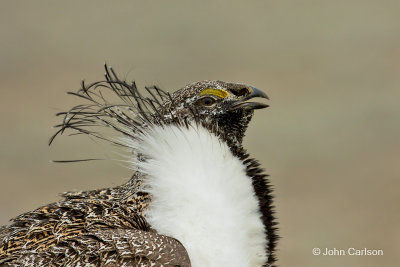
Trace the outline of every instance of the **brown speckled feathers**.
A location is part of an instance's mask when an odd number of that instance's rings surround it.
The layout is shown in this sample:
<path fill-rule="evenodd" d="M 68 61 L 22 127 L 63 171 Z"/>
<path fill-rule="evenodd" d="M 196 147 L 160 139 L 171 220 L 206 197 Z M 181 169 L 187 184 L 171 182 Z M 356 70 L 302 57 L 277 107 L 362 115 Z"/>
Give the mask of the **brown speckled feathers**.
<path fill-rule="evenodd" d="M 45 206 L 21 215 L 13 220 L 13 224 L 1 231 L 0 266 L 133 266 L 191 266 L 186 252 L 182 245 L 175 239 L 157 234 L 148 225 L 142 214 L 150 199 L 149 195 L 140 191 L 141 183 L 138 172 L 127 184 L 113 188 L 82 192 L 66 193 L 62 201 Z"/>

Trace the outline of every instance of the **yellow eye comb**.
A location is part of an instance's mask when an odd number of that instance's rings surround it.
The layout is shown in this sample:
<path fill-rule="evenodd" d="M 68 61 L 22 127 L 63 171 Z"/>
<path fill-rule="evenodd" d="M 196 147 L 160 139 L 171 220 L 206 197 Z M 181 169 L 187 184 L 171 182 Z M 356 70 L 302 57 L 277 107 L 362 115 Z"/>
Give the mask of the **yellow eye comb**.
<path fill-rule="evenodd" d="M 220 89 L 210 88 L 206 88 L 199 94 L 200 96 L 205 95 L 212 95 L 216 96 L 220 98 L 225 98 L 230 94 L 224 90 Z"/>

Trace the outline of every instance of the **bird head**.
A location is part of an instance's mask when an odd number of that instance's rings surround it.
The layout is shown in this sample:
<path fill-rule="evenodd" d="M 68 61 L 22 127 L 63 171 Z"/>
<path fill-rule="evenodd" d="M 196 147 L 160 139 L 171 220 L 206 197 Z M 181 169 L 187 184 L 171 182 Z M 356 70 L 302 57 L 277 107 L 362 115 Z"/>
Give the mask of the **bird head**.
<path fill-rule="evenodd" d="M 106 66 L 106 80 L 97 82 L 87 85 L 82 81 L 82 88 L 76 92 L 68 93 L 79 97 L 90 103 L 76 106 L 66 112 L 61 112 L 56 115 L 63 116 L 63 122 L 55 127 L 60 128 L 49 141 L 50 145 L 58 134 L 62 134 L 67 129 L 75 131 L 79 134 L 85 134 L 120 145 L 125 146 L 112 137 L 94 129 L 99 126 L 103 126 L 113 130 L 125 136 L 135 138 L 136 134 L 144 131 L 151 124 L 164 125 L 173 123 L 184 124 L 199 123 L 228 143 L 234 153 L 240 147 L 247 127 L 251 119 L 255 109 L 268 108 L 267 104 L 250 101 L 254 98 L 268 98 L 266 94 L 260 90 L 247 84 L 218 81 L 201 81 L 190 84 L 171 94 L 156 87 L 145 87 L 150 96 L 144 96 L 136 86 L 134 82 L 130 83 L 120 80 L 113 70 Z M 109 91 L 117 97 L 117 102 L 106 96 Z"/>
<path fill-rule="evenodd" d="M 245 131 L 253 115 L 255 109 L 261 109 L 269 106 L 259 102 L 250 101 L 254 98 L 264 98 L 268 99 L 268 96 L 262 91 L 248 84 L 224 82 L 222 81 L 210 81 L 206 80 L 204 81 L 196 82 L 188 85 L 172 94 L 170 99 L 163 103 L 161 110 L 161 114 L 165 120 L 176 118 L 188 120 L 195 120 L 204 126 L 211 129 L 217 134 L 221 136 L 231 147 L 240 145 L 244 136 Z"/>

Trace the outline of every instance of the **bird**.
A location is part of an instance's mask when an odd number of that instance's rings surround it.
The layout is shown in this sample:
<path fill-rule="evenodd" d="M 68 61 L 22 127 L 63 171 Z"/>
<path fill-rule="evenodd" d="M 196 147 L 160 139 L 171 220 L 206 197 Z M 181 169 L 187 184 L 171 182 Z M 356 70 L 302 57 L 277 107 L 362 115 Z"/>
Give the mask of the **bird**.
<path fill-rule="evenodd" d="M 105 79 L 91 84 L 82 83 L 78 92 L 68 92 L 86 102 L 56 115 L 62 116 L 62 122 L 55 126 L 58 131 L 50 138 L 49 145 L 57 136 L 69 131 L 73 134 L 81 134 L 103 140 L 123 149 L 125 161 L 133 171 L 132 177 L 125 183 L 115 187 L 92 190 L 63 193 L 61 200 L 22 214 L 12 219 L 10 224 L 0 227 L 0 266 L 162 266 L 201 267 L 228 266 L 239 267 L 276 266 L 277 225 L 270 181 L 258 161 L 250 156 L 243 146 L 243 138 L 255 110 L 268 107 L 266 103 L 250 101 L 256 98 L 269 99 L 264 92 L 248 84 L 208 80 L 192 83 L 172 93 L 163 90 L 157 86 L 145 87 L 142 93 L 134 82 L 127 82 L 119 78 L 113 68 L 105 65 Z"/>

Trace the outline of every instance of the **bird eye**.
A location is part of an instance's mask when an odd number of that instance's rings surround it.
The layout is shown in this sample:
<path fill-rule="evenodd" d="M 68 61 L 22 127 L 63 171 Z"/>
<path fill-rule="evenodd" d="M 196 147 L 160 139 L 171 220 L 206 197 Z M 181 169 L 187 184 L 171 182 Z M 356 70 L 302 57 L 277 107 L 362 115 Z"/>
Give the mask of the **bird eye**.
<path fill-rule="evenodd" d="M 201 98 L 196 102 L 198 105 L 209 106 L 213 105 L 216 101 L 214 98 L 210 97 L 203 97 L 205 98 Z"/>

